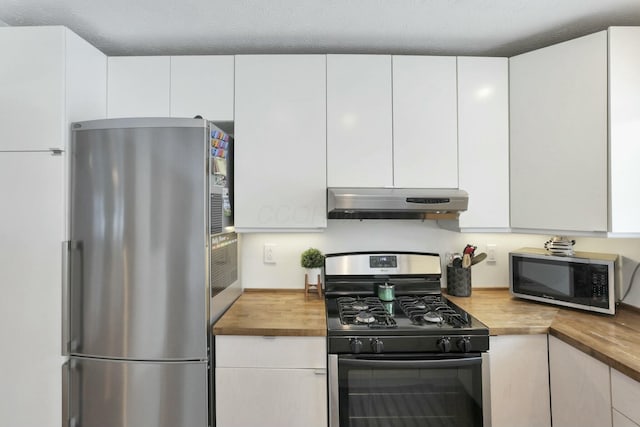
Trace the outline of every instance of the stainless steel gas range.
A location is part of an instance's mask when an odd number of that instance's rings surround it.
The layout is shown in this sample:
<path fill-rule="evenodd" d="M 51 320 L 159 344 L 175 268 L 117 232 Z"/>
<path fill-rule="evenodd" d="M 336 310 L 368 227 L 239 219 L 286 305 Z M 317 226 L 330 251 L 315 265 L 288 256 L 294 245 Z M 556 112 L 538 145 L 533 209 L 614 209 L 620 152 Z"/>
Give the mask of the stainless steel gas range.
<path fill-rule="evenodd" d="M 328 336 L 330 427 L 426 427 L 445 426 L 466 427 L 489 426 L 488 359 L 489 340 L 488 327 L 446 299 L 441 293 L 441 264 L 439 254 L 411 252 L 358 252 L 330 254 L 325 259 L 325 278 Z"/>

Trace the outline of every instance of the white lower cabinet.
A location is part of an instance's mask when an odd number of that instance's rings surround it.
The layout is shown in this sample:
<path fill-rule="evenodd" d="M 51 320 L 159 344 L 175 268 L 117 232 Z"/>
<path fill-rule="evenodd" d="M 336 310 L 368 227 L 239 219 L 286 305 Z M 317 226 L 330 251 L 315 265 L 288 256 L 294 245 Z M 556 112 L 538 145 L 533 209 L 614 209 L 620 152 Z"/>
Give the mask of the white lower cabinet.
<path fill-rule="evenodd" d="M 612 405 L 609 367 L 605 364 L 550 335 L 549 340 L 549 354 L 551 401 L 552 418 L 554 427 L 612 427 L 611 409 Z"/>
<path fill-rule="evenodd" d="M 613 409 L 612 411 L 613 427 L 638 427 L 639 425 L 635 423 L 624 415 L 617 411 L 618 410 Z"/>
<path fill-rule="evenodd" d="M 270 427 L 294 426 L 317 427 L 327 427 L 326 339 L 322 337 L 269 337 L 247 336 L 215 336 L 215 402 L 217 427 L 247 427 L 251 426 Z"/>
<path fill-rule="evenodd" d="M 640 383 L 616 370 L 611 368 L 611 389 L 614 427 L 619 427 L 636 426 L 640 425 Z"/>
<path fill-rule="evenodd" d="M 216 368 L 216 390 L 221 390 L 216 395 L 216 426 L 224 427 L 270 426 L 274 427 L 289 426 L 300 426 L 327 427 L 326 388 L 326 370 L 300 369 L 234 368 Z"/>
<path fill-rule="evenodd" d="M 547 334 L 540 335 L 514 335 L 494 336 L 490 337 L 490 369 L 491 415 L 492 427 L 551 427 L 548 372 Z"/>

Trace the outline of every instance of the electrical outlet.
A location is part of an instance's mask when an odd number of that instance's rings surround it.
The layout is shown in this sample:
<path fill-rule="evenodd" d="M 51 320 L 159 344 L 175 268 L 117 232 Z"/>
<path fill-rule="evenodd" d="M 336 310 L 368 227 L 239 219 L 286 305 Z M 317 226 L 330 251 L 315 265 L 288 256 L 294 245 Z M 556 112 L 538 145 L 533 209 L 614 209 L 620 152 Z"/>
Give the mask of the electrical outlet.
<path fill-rule="evenodd" d="M 496 255 L 497 244 L 487 244 L 487 262 L 493 264 L 497 263 Z"/>
<path fill-rule="evenodd" d="M 275 264 L 276 262 L 275 244 L 266 244 L 264 245 L 263 256 L 263 262 L 266 264 Z"/>

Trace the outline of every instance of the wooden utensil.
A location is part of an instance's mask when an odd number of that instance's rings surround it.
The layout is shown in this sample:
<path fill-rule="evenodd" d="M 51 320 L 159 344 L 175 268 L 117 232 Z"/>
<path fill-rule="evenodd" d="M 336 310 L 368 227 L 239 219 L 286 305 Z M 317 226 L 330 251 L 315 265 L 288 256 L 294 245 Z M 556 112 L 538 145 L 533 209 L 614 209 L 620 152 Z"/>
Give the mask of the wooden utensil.
<path fill-rule="evenodd" d="M 481 262 L 487 258 L 487 254 L 485 253 L 479 253 L 478 255 L 474 256 L 471 260 L 471 265 L 475 265 Z"/>
<path fill-rule="evenodd" d="M 469 268 L 472 264 L 471 259 L 471 255 L 466 253 L 463 255 L 462 262 L 462 267 L 465 268 Z"/>

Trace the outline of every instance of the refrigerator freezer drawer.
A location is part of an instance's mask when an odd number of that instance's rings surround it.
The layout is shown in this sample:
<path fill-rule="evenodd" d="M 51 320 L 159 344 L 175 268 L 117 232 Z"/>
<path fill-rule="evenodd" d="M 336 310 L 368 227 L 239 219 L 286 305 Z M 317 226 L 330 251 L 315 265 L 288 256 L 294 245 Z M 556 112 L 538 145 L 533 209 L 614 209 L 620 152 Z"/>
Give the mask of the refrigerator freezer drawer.
<path fill-rule="evenodd" d="M 134 362 L 72 357 L 69 361 L 68 378 L 68 421 L 66 425 L 75 425 L 83 427 L 208 427 L 208 401 L 207 392 L 208 371 L 206 362 Z"/>

